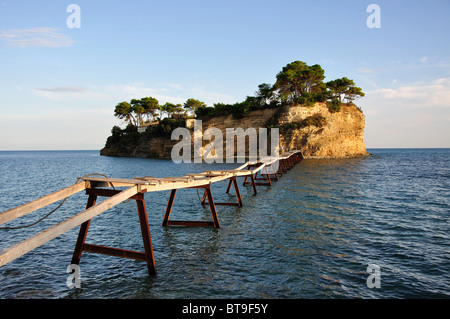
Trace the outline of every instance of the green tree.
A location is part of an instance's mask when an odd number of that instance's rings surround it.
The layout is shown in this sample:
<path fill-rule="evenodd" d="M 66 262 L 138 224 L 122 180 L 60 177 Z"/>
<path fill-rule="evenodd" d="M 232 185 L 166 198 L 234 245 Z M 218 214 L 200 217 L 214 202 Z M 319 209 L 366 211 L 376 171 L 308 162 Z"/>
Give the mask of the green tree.
<path fill-rule="evenodd" d="M 133 125 L 137 127 L 144 123 L 144 117 L 147 117 L 147 121 L 152 121 L 158 115 L 158 111 L 160 108 L 158 100 L 154 98 L 150 97 L 146 97 L 139 99 L 132 99 L 129 103 L 124 101 L 117 104 L 115 108 L 115 113 L 114 115 L 120 119 L 123 119 Z"/>
<path fill-rule="evenodd" d="M 342 78 L 338 79 L 327 82 L 326 85 L 330 99 L 339 101 L 341 103 L 344 98 L 349 101 L 353 100 L 359 96 L 363 96 L 365 95 L 360 87 L 355 87 L 355 84 L 353 80 L 347 78 L 346 76 Z"/>
<path fill-rule="evenodd" d="M 172 114 L 172 118 L 183 118 L 185 116 L 186 112 L 183 108 L 183 105 L 181 104 L 176 104 L 174 109 L 173 110 Z"/>
<path fill-rule="evenodd" d="M 258 85 L 258 89 L 255 93 L 255 100 L 258 104 L 263 105 L 271 103 L 275 98 L 275 96 L 274 89 L 272 85 L 265 83 L 261 83 L 263 84 Z"/>
<path fill-rule="evenodd" d="M 161 108 L 161 110 L 167 113 L 167 117 L 172 118 L 177 117 L 179 118 L 184 111 L 182 104 L 175 104 L 167 102 Z"/>
<path fill-rule="evenodd" d="M 175 105 L 172 103 L 167 102 L 162 106 L 161 107 L 161 111 L 166 112 L 168 118 L 170 118 L 175 108 Z"/>
<path fill-rule="evenodd" d="M 143 124 L 143 116 L 145 112 L 145 111 L 144 107 L 140 104 L 139 100 L 133 99 L 130 101 L 132 112 L 134 113 L 135 121 L 135 126 L 138 126 Z"/>
<path fill-rule="evenodd" d="M 348 103 L 358 98 L 365 96 L 365 93 L 361 91 L 363 90 L 361 88 L 353 86 L 354 87 L 350 87 L 348 91 L 345 94 L 345 100 L 346 98 Z"/>
<path fill-rule="evenodd" d="M 160 110 L 159 102 L 156 98 L 150 97 L 143 97 L 145 98 L 137 99 L 132 99 L 131 101 L 131 105 L 133 106 L 135 115 L 138 119 L 139 124 L 143 124 L 143 117 L 145 116 L 147 117 L 147 121 L 152 121 L 156 118 L 155 117 L 159 115 L 158 111 Z"/>
<path fill-rule="evenodd" d="M 117 104 L 115 108 L 115 111 L 114 115 L 120 119 L 122 119 L 128 122 L 133 125 L 138 126 L 138 123 L 137 119 L 134 114 L 134 109 L 130 103 L 124 101 Z"/>
<path fill-rule="evenodd" d="M 206 107 L 207 105 L 207 104 L 199 100 L 191 98 L 190 98 L 183 104 L 184 108 L 190 110 L 195 113 L 195 110 L 200 107 Z"/>
<path fill-rule="evenodd" d="M 278 91 L 278 92 L 282 101 L 294 103 L 297 99 L 306 93 L 320 93 L 323 89 L 324 71 L 320 65 L 316 64 L 317 65 L 308 66 L 305 62 L 299 61 L 294 61 L 284 67 L 276 76 L 277 80 L 273 88 Z"/>

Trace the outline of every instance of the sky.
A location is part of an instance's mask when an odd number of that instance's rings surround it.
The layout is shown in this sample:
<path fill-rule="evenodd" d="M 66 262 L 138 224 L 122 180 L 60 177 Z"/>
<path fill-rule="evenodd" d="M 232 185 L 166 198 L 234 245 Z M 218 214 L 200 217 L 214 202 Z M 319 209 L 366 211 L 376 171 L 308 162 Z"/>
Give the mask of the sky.
<path fill-rule="evenodd" d="M 363 110 L 365 117 L 365 139 L 367 148 L 450 148 L 450 0 L 416 1 L 396 0 L 382 1 L 346 0 L 342 1 L 262 0 L 154 1 L 54 0 L 50 1 L 0 0 L 0 150 L 98 150 L 103 148 L 113 126 L 123 126 L 124 122 L 114 117 L 114 107 L 120 102 L 150 96 L 157 98 L 160 103 L 183 103 L 189 98 L 199 99 L 211 106 L 215 103 L 236 103 L 254 94 L 260 83 L 275 83 L 276 75 L 286 64 L 299 60 L 311 65 L 320 64 L 325 71 L 325 82 L 346 76 L 367 94 L 355 103 Z M 370 4 L 376 4 L 379 10 L 372 11 Z M 80 11 L 71 9 L 70 4 L 76 4 Z"/>

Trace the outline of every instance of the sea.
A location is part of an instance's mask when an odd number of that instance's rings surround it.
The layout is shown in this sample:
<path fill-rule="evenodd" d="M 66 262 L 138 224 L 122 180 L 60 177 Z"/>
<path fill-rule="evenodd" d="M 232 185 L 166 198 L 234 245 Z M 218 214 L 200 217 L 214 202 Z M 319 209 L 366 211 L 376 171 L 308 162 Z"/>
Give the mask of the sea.
<path fill-rule="evenodd" d="M 450 149 L 368 149 L 370 156 L 347 159 L 308 159 L 300 162 L 270 186 L 257 186 L 257 194 L 238 179 L 244 206 L 216 206 L 221 228 L 205 227 L 161 226 L 170 191 L 146 193 L 145 198 L 158 276 L 149 276 L 145 262 L 84 252 L 79 266 L 77 283 L 69 267 L 79 230 L 78 226 L 0 268 L 0 299 L 282 299 L 449 299 L 450 293 Z M 84 175 L 99 174 L 117 178 L 182 176 L 186 174 L 218 169 L 233 169 L 241 163 L 179 163 L 161 159 L 125 158 L 100 156 L 98 151 L 0 151 L 0 213 L 75 183 Z M 86 243 L 144 251 L 135 201 L 124 202 L 92 219 Z M 68 198 L 57 210 L 58 202 L 0 226 L 25 228 L 0 230 L 0 251 L 9 247 L 82 211 L 86 207 L 87 195 L 82 192 Z M 171 217 L 180 220 L 211 220 L 209 208 L 200 204 L 202 193 L 193 188 L 177 191 Z M 233 188 L 226 194 L 227 181 L 213 184 L 212 193 L 216 202 L 236 202 Z M 52 214 L 33 226 L 27 227 L 53 210 Z"/>

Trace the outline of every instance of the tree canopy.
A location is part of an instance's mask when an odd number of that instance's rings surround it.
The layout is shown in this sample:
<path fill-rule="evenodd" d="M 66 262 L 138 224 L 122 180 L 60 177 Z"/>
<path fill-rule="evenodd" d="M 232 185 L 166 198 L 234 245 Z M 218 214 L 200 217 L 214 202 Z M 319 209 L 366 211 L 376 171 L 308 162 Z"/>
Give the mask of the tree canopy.
<path fill-rule="evenodd" d="M 304 62 L 300 61 L 295 61 L 282 68 L 282 71 L 277 74 L 277 81 L 272 89 L 277 90 L 282 100 L 288 102 L 295 102 L 298 98 L 307 93 L 315 93 L 322 92 L 324 88 L 323 83 L 324 77 L 324 71 L 321 66 L 317 64 L 309 66 Z"/>
<path fill-rule="evenodd" d="M 136 126 L 142 125 L 145 117 L 149 121 L 153 121 L 159 114 L 160 107 L 158 100 L 152 97 L 145 97 L 140 99 L 132 99 L 129 103 L 124 101 L 117 104 L 115 108 L 115 113 L 114 115 L 120 119 L 123 119 L 133 125 Z"/>
<path fill-rule="evenodd" d="M 143 116 L 146 116 L 148 121 L 153 121 L 155 117 L 159 116 L 159 108 L 160 110 L 159 102 L 156 98 L 150 97 L 143 97 L 145 98 L 137 99 L 132 99 L 130 104 L 134 107 L 135 113 L 140 114 Z"/>
<path fill-rule="evenodd" d="M 365 95 L 361 88 L 355 86 L 354 81 L 346 77 L 324 82 L 325 76 L 324 68 L 317 64 L 309 66 L 304 61 L 295 61 L 286 65 L 276 76 L 276 81 L 274 85 L 262 82 L 253 96 L 247 96 L 245 101 L 233 104 L 215 103 L 213 107 L 208 107 L 207 104 L 198 99 L 190 98 L 183 104 L 176 104 L 168 102 L 160 106 L 158 100 L 152 97 L 146 97 L 139 99 L 133 99 L 129 102 L 121 102 L 116 105 L 115 116 L 126 121 L 135 126 L 143 125 L 144 120 L 153 121 L 157 118 L 164 119 L 164 115 L 169 119 L 173 119 L 186 117 L 186 110 L 190 110 L 199 118 L 205 118 L 231 114 L 236 118 L 240 118 L 252 110 L 277 107 L 281 105 L 296 104 L 312 105 L 317 102 L 327 102 L 330 111 L 334 112 L 339 111 L 343 100 L 349 103 Z"/>
<path fill-rule="evenodd" d="M 273 101 L 275 100 L 275 95 L 273 87 L 269 84 L 267 83 L 263 83 L 258 86 L 258 90 L 255 93 L 255 102 L 260 104 L 262 105 L 269 104 Z M 253 97 L 248 97 L 247 100 L 249 100 Z"/>
<path fill-rule="evenodd" d="M 199 100 L 193 98 L 189 98 L 184 104 L 184 108 L 188 109 L 194 112 L 199 107 L 206 107 L 207 105 L 207 104 Z"/>
<path fill-rule="evenodd" d="M 134 113 L 134 109 L 132 107 L 130 103 L 124 101 L 117 104 L 115 108 L 115 112 L 114 115 L 120 119 L 122 119 L 131 123 L 136 126 L 137 125 L 137 121 Z"/>
<path fill-rule="evenodd" d="M 180 116 L 184 111 L 181 104 L 175 104 L 167 102 L 161 108 L 161 110 L 167 113 L 167 117 L 172 118 L 176 117 L 180 117 Z"/>
<path fill-rule="evenodd" d="M 259 86 L 260 90 L 256 92 L 256 98 L 260 99 L 264 97 L 275 97 L 281 104 L 288 103 L 311 104 L 318 102 L 322 102 L 329 100 L 335 104 L 341 103 L 345 98 L 349 103 L 357 98 L 365 95 L 361 88 L 355 86 L 354 81 L 345 77 L 327 82 L 323 82 L 325 78 L 324 71 L 321 66 L 317 64 L 309 66 L 304 62 L 300 61 L 295 61 L 286 65 L 276 76 L 277 81 L 272 88 L 267 84 L 262 84 Z"/>
<path fill-rule="evenodd" d="M 342 78 L 327 82 L 326 86 L 329 92 L 329 95 L 332 100 L 337 100 L 341 103 L 343 98 L 348 100 L 348 102 L 352 101 L 359 96 L 360 97 L 365 95 L 360 87 L 355 87 L 355 84 L 353 80 L 347 78 L 346 76 Z"/>
<path fill-rule="evenodd" d="M 142 125 L 146 122 L 151 122 L 157 119 L 162 119 L 164 115 L 169 118 L 181 118 L 186 116 L 185 108 L 194 110 L 200 107 L 206 107 L 205 103 L 195 99 L 189 99 L 184 103 L 184 109 L 182 104 L 176 104 L 168 102 L 163 105 L 160 105 L 158 99 L 151 97 L 145 97 L 140 99 L 133 99 L 129 102 L 124 101 L 117 104 L 115 108 L 115 116 L 137 127 Z"/>

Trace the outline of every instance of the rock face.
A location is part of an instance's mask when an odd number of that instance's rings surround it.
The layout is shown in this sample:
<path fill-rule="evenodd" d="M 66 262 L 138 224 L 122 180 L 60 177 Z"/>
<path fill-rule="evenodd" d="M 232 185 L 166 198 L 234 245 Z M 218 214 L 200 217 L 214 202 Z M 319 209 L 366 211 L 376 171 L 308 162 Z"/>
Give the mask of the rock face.
<path fill-rule="evenodd" d="M 330 113 L 325 103 L 316 103 L 313 107 L 292 106 L 283 112 L 279 119 L 280 124 L 295 122 L 299 122 L 308 117 L 318 114 L 322 116 L 326 119 L 326 124 L 320 128 L 314 126 L 310 126 L 300 129 L 288 132 L 280 136 L 280 145 L 286 150 L 301 149 L 305 157 L 350 157 L 367 155 L 364 138 L 365 118 L 362 112 L 355 106 L 342 104 L 340 112 Z"/>
<path fill-rule="evenodd" d="M 106 146 L 100 151 L 100 155 L 104 156 L 125 157 L 136 157 L 163 158 L 171 158 L 171 151 L 173 146 L 179 142 L 169 139 L 171 138 L 157 137 L 153 138 L 139 141 L 138 143 L 130 143 L 126 145 L 116 146 Z"/>
<path fill-rule="evenodd" d="M 249 128 L 259 128 L 266 127 L 269 123 L 282 126 L 291 123 L 298 123 L 312 116 L 321 115 L 325 120 L 325 124 L 321 127 L 311 125 L 299 128 L 280 131 L 280 142 L 281 152 L 297 149 L 302 150 L 305 157 L 323 157 L 332 158 L 351 157 L 367 155 L 364 139 L 365 116 L 356 106 L 342 104 L 340 111 L 332 113 L 328 110 L 326 103 L 317 103 L 312 106 L 295 105 L 254 111 L 240 119 L 234 119 L 232 115 L 215 117 L 202 122 L 203 130 L 213 127 L 221 130 L 224 137 L 226 136 L 226 128 L 241 128 L 245 130 Z M 154 137 L 149 139 L 140 139 L 136 143 L 119 147 L 115 146 L 107 146 L 101 150 L 101 155 L 111 156 L 171 158 L 171 148 L 179 142 L 168 138 Z"/>

